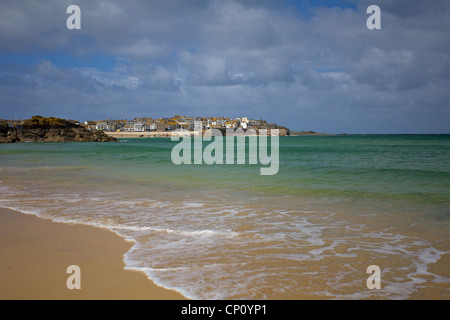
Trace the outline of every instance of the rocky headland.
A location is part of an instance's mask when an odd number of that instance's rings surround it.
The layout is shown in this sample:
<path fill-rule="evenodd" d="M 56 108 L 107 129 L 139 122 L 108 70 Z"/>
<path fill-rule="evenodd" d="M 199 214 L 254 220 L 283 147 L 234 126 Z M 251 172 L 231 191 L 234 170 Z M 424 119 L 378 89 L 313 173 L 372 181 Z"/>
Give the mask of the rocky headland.
<path fill-rule="evenodd" d="M 34 116 L 31 118 L 18 125 L 11 125 L 5 120 L 0 120 L 0 143 L 38 142 L 106 142 L 117 141 L 117 139 L 107 135 L 103 132 L 98 130 L 88 130 L 84 127 L 75 123 L 75 122 L 59 118 L 49 117 Z"/>

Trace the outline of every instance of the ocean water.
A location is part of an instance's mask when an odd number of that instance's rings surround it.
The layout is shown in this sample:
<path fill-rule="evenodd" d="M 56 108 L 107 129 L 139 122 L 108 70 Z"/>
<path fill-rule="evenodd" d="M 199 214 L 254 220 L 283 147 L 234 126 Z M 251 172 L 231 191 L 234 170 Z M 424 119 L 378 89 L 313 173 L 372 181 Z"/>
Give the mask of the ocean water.
<path fill-rule="evenodd" d="M 349 135 L 345 136 L 316 136 L 280 137 L 279 170 L 276 175 L 260 176 L 261 164 L 199 165 L 173 165 L 170 152 L 177 143 L 166 138 L 147 138 L 125 139 L 115 143 L 32 143 L 0 145 L 0 206 L 14 209 L 62 222 L 87 224 L 110 229 L 133 242 L 132 248 L 124 257 L 126 268 L 144 271 L 155 283 L 178 291 L 190 298 L 199 299 L 450 299 L 450 135 Z M 366 283 L 371 274 L 366 272 L 369 265 L 378 265 L 381 271 L 381 289 L 369 290 Z"/>

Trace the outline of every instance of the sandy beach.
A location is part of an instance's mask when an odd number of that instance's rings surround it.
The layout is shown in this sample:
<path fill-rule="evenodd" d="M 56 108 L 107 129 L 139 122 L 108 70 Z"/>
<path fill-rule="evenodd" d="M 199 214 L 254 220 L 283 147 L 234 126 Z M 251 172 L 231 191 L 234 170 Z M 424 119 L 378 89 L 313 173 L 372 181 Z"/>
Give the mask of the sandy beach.
<path fill-rule="evenodd" d="M 178 133 L 175 132 L 104 132 L 108 135 L 117 138 L 141 138 L 146 137 L 144 138 L 153 137 L 165 137 L 169 138 Z M 189 133 L 181 132 L 183 133 L 179 133 L 178 136 L 186 136 L 191 133 Z"/>
<path fill-rule="evenodd" d="M 172 300 L 185 299 L 182 295 L 175 291 L 165 289 L 156 285 L 148 279 L 144 273 L 133 271 L 125 270 L 122 257 L 131 246 L 129 242 L 110 231 L 89 226 L 82 225 L 58 223 L 6 209 L 0 207 L 0 299 L 6 300 L 13 299 L 124 299 Z M 71 275 L 66 273 L 67 267 L 71 265 L 79 265 L 81 272 L 81 289 L 68 290 L 66 282 Z"/>

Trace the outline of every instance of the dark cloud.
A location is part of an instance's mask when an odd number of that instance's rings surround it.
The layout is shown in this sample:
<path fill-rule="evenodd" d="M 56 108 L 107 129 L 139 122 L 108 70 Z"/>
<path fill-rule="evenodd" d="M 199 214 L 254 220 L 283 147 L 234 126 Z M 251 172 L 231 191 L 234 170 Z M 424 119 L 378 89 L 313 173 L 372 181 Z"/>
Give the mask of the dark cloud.
<path fill-rule="evenodd" d="M 47 0 L 38 2 L 21 0 L 0 2 L 0 55 L 22 54 L 31 55 L 46 54 L 46 58 L 29 65 L 0 60 L 0 118 L 24 118 L 36 113 L 82 119 L 127 118 L 147 115 L 156 117 L 177 114 L 196 115 L 215 115 L 260 117 L 297 129 L 320 130 L 330 132 L 450 132 L 449 100 L 450 44 L 448 39 L 450 3 L 446 1 L 378 1 L 382 14 L 382 30 L 367 30 L 366 25 L 368 1 L 341 1 L 335 6 L 325 0 L 315 7 L 308 1 L 175 1 L 76 1 L 82 12 L 82 30 L 68 30 L 65 25 L 68 16 L 64 10 L 74 1 Z M 78 61 L 86 61 L 93 54 L 111 58 L 115 65 L 109 66 L 56 63 L 51 56 L 62 52 Z"/>

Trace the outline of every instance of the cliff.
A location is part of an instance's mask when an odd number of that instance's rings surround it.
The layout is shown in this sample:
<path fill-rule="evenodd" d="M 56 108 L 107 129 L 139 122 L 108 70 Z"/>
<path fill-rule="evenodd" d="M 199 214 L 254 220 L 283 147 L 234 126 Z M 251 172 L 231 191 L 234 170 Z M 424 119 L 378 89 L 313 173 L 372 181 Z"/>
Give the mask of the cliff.
<path fill-rule="evenodd" d="M 67 120 L 51 117 L 47 118 L 39 116 L 33 116 L 32 119 L 25 120 L 21 126 L 10 127 L 6 120 L 0 120 L 0 143 L 31 142 L 103 142 L 118 141 L 114 137 L 110 137 L 101 131 L 95 130 L 90 131 L 83 127 Z"/>

